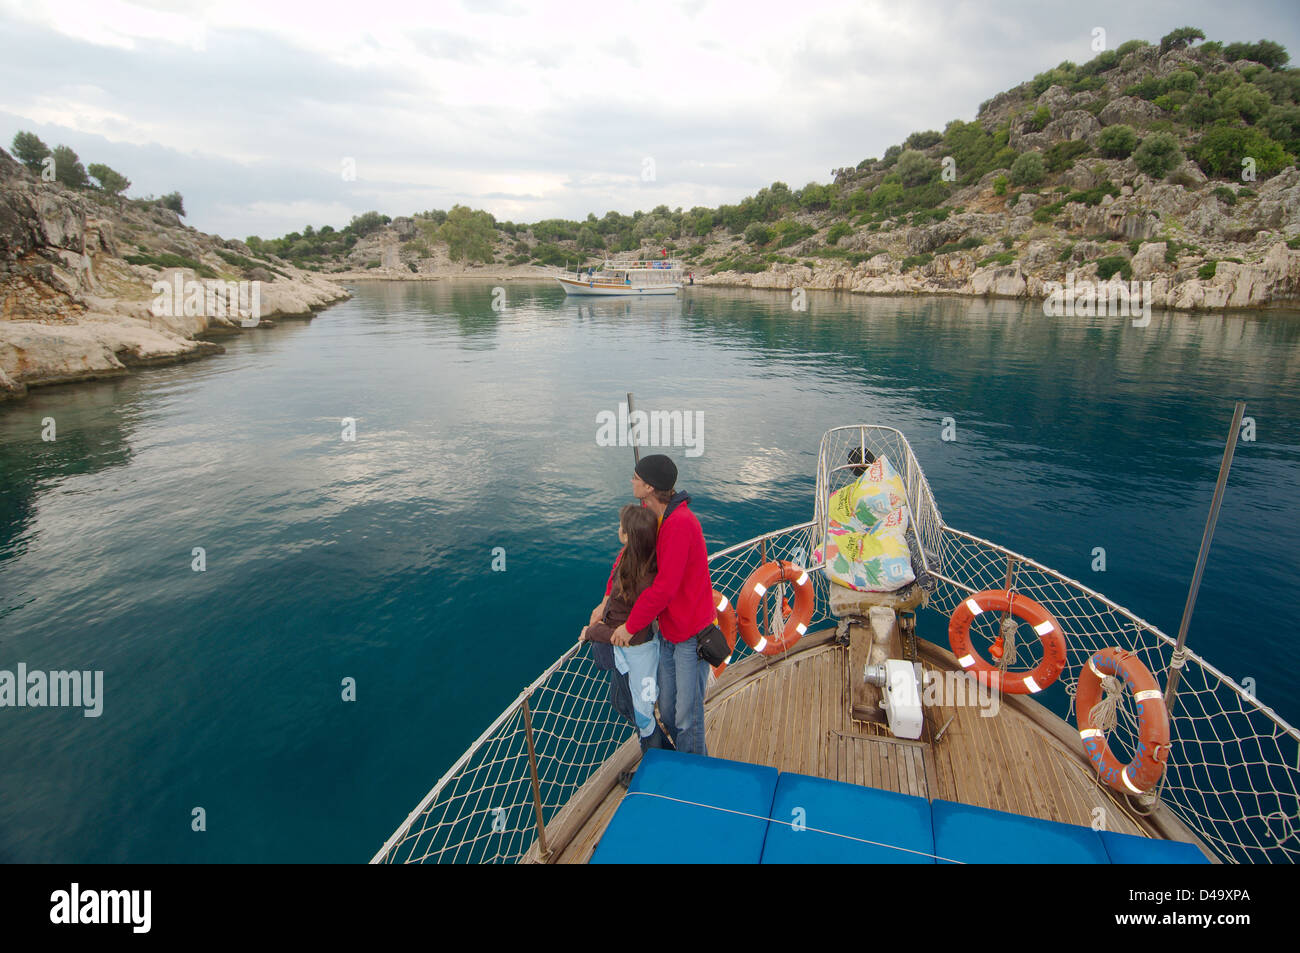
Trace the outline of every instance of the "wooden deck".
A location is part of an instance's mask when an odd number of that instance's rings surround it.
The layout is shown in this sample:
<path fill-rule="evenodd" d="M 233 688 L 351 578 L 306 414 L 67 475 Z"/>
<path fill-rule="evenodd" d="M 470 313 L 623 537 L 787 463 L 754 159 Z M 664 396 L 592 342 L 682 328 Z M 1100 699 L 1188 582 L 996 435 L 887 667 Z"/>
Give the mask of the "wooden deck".
<path fill-rule="evenodd" d="M 784 658 L 750 657 L 712 685 L 706 703 L 706 733 L 709 755 L 919 796 L 954 801 L 1076 825 L 1090 825 L 1100 816 L 1110 831 L 1191 841 L 1195 840 L 1163 806 L 1147 819 L 1136 814 L 1125 800 L 1099 785 L 1086 761 L 1076 732 L 1030 698 L 1003 695 L 997 715 L 956 696 L 957 682 L 941 673 L 959 671 L 950 652 L 919 639 L 920 665 L 939 676 L 934 703 L 926 705 L 923 735 L 917 742 L 893 738 L 882 725 L 857 720 L 851 715 L 848 648 L 835 643 L 833 630 L 809 635 Z M 548 825 L 549 862 L 586 863 L 625 792 L 616 782 L 618 773 L 639 760 L 639 747 L 632 740 L 607 763 Z"/>

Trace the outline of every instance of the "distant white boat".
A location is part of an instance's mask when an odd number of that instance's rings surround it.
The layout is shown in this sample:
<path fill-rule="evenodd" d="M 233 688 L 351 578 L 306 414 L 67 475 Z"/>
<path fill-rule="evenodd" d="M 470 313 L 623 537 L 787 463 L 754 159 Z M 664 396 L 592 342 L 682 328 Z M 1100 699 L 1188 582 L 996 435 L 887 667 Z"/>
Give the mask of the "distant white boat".
<path fill-rule="evenodd" d="M 659 260 L 617 261 L 605 260 L 599 271 L 592 273 L 555 276 L 568 296 L 625 296 L 674 295 L 682 286 L 682 271 L 679 261 L 667 258 Z"/>

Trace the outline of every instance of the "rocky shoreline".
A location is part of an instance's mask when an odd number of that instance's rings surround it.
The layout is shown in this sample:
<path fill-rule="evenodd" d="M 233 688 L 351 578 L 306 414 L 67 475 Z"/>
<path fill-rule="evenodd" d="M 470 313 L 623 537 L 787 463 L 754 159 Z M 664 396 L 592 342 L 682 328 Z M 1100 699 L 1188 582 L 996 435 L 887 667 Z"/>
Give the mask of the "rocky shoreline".
<path fill-rule="evenodd" d="M 0 149 L 0 400 L 23 398 L 31 387 L 125 376 L 137 368 L 195 360 L 225 352 L 212 338 L 272 328 L 275 318 L 309 317 L 350 294 L 337 283 L 274 258 L 254 259 L 244 244 L 207 235 L 182 224 L 178 214 L 163 207 L 116 200 L 42 181 Z M 212 307 L 212 295 L 190 308 L 179 298 L 175 308 L 157 308 L 156 282 L 171 285 L 179 279 L 181 288 L 248 288 L 256 283 L 259 321 L 224 306 Z"/>

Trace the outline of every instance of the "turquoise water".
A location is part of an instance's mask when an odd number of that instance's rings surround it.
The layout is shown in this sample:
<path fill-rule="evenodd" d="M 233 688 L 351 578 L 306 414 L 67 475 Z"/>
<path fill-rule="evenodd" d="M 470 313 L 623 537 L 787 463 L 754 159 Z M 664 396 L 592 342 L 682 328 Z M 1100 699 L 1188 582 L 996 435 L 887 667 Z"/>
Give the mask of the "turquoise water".
<path fill-rule="evenodd" d="M 572 302 L 550 285 L 508 283 L 505 311 L 492 310 L 492 283 L 359 284 L 354 298 L 307 322 L 290 322 L 228 342 L 225 356 L 115 381 L 39 390 L 21 404 L 0 407 L 0 668 L 103 670 L 103 715 L 86 719 L 78 709 L 0 707 L 0 861 L 366 861 L 433 783 L 528 682 L 568 646 L 599 596 L 616 548 L 616 509 L 629 499 L 630 449 L 597 444 L 597 417 L 634 391 L 640 408 L 703 414 L 702 454 L 672 448 L 712 549 L 811 517 L 817 442 L 828 427 L 869 421 L 902 429 L 926 471 L 946 523 L 1009 546 L 1094 587 L 1170 633 L 1176 632 L 1235 398 L 1246 399 L 1257 439 L 1240 444 L 1188 644 L 1294 722 L 1300 721 L 1299 650 L 1284 620 L 1300 597 L 1300 314 L 1160 315 L 1143 329 L 1122 318 L 1044 318 L 1037 305 L 809 294 L 807 313 L 792 312 L 788 293 L 695 289 L 674 300 Z M 941 440 L 942 418 L 954 418 L 957 441 Z M 1091 571 L 1096 546 L 1106 548 L 1106 572 Z M 56 440 L 41 441 L 43 419 L 55 418 Z M 194 808 L 204 808 L 207 831 L 191 830 Z M 206 572 L 192 571 L 195 546 L 205 550 Z M 506 572 L 491 571 L 495 548 L 505 551 Z M 355 419 L 355 440 L 343 440 L 343 418 Z M 356 701 L 342 700 L 347 678 L 355 679 Z"/>

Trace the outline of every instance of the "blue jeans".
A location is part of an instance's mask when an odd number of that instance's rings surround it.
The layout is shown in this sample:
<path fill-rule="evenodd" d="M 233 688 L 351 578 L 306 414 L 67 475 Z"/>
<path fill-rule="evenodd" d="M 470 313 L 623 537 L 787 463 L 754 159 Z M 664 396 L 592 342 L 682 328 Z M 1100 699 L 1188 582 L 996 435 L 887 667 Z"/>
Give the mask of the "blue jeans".
<path fill-rule="evenodd" d="M 630 690 L 636 725 L 640 737 L 647 738 L 654 734 L 657 727 L 654 716 L 654 707 L 658 692 L 657 682 L 659 649 L 654 639 L 641 645 L 613 648 L 617 669 L 626 676 Z"/>
<path fill-rule="evenodd" d="M 656 641 L 659 646 L 659 707 L 664 726 L 679 751 L 705 755 L 704 697 L 709 671 L 708 663 L 698 657 L 698 639 L 695 635 L 681 643 L 673 643 L 663 638 L 656 627 Z"/>

